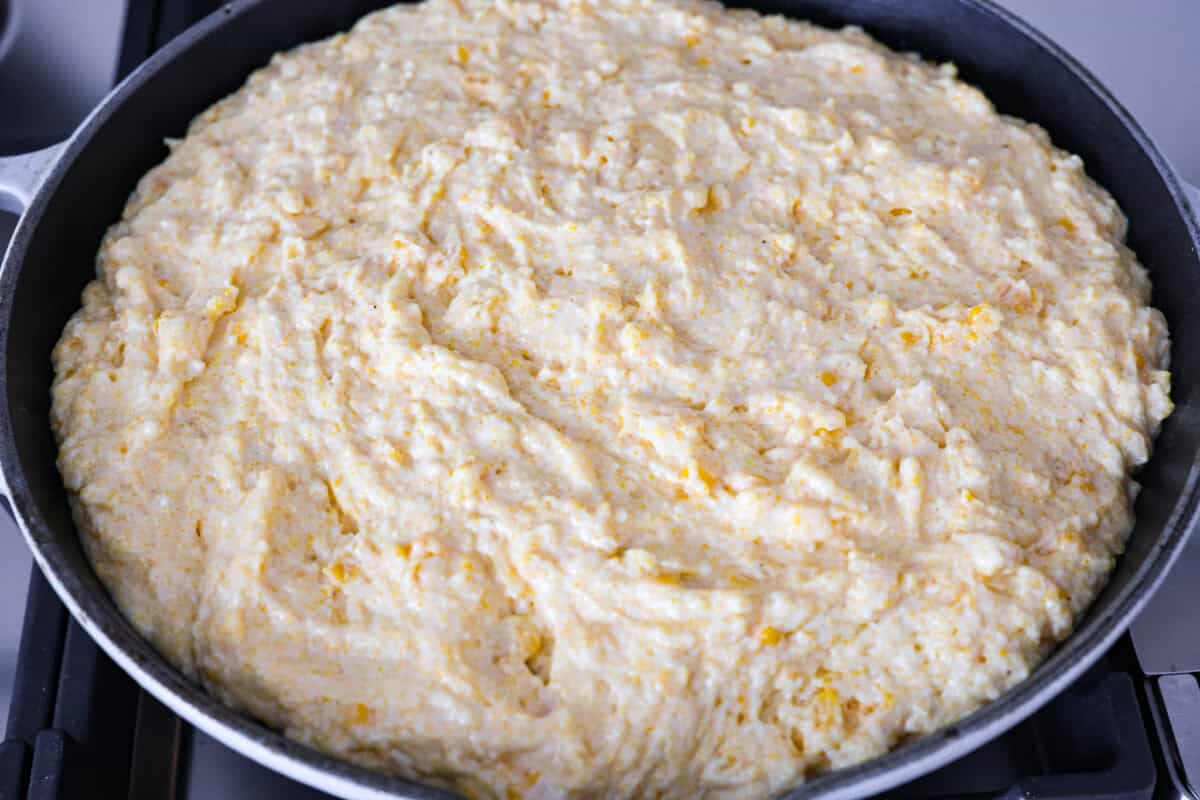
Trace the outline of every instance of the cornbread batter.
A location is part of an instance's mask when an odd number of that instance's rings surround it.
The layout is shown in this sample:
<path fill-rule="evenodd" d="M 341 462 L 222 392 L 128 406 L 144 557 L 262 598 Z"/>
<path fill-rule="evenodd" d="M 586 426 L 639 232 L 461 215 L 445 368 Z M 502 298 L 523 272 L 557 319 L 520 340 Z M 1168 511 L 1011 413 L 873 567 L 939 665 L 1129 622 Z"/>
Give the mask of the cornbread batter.
<path fill-rule="evenodd" d="M 1063 637 L 1106 579 L 1131 525 L 1132 468 L 1146 459 L 1154 429 L 1169 412 L 1166 323 L 1148 304 L 1148 277 L 1122 242 L 1125 219 L 1113 200 L 1037 127 L 1000 115 L 953 71 L 889 51 L 853 28 L 839 32 L 691 0 L 435 0 L 371 14 L 347 33 L 282 54 L 202 115 L 144 179 L 101 245 L 95 280 L 54 352 L 53 423 L 83 542 L 98 573 L 132 623 L 173 662 L 220 697 L 301 741 L 358 763 L 485 797 L 760 797 L 950 723 L 1017 683 Z"/>

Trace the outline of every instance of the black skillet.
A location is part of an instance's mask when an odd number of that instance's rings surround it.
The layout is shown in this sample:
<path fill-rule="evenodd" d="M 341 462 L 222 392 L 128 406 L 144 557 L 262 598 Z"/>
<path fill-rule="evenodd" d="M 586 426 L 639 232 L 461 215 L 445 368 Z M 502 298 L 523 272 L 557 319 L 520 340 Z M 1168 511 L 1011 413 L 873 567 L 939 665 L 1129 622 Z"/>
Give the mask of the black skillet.
<path fill-rule="evenodd" d="M 94 256 L 103 231 L 117 219 L 138 178 L 167 155 L 163 138 L 181 136 L 190 118 L 237 87 L 275 52 L 347 29 L 357 18 L 391 0 L 244 0 L 229 4 L 168 45 L 110 93 L 64 145 L 24 157 L 0 159 L 0 196 L 24 212 L 0 273 L 0 459 L 7 497 L 42 570 L 76 618 L 105 651 L 146 689 L 193 724 L 246 755 L 301 781 L 347 797 L 449 798 L 446 792 L 387 777 L 318 753 L 220 704 L 162 659 L 121 616 L 82 553 L 55 464 L 56 450 L 48 422 L 51 350 L 94 270 Z M 1035 30 L 983 0 L 770 0 L 751 6 L 832 26 L 856 24 L 893 48 L 957 63 L 963 78 L 983 89 L 1000 110 L 1043 125 L 1057 145 L 1082 156 L 1089 174 L 1112 193 L 1129 217 L 1128 242 L 1153 277 L 1155 305 L 1165 313 L 1174 345 L 1172 356 L 1174 414 L 1164 423 L 1151 460 L 1141 472 L 1136 527 L 1110 581 L 1073 634 L 1026 681 L 961 722 L 871 761 L 815 779 L 786 797 L 857 798 L 901 784 L 965 754 L 1025 718 L 1071 683 L 1123 633 L 1179 552 L 1197 515 L 1196 462 L 1200 441 L 1200 285 L 1200 230 L 1169 167 L 1128 113 L 1078 64 Z"/>

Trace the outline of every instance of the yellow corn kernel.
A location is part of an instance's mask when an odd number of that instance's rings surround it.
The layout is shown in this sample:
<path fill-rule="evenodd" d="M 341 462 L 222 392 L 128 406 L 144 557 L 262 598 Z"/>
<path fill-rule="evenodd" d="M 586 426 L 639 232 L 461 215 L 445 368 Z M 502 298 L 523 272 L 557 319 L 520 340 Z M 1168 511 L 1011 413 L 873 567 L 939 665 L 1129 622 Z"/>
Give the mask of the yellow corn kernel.
<path fill-rule="evenodd" d="M 821 427 L 814 429 L 814 435 L 827 442 L 835 444 L 841 439 L 843 432 L 841 429 L 832 430 Z M 800 524 L 799 515 L 797 515 L 796 525 Z"/>
<path fill-rule="evenodd" d="M 327 571 L 329 575 L 339 582 L 344 582 L 347 575 L 346 567 L 339 561 L 330 566 Z"/>
<path fill-rule="evenodd" d="M 820 374 L 820 379 L 825 386 L 830 387 L 837 383 L 839 379 L 836 373 L 829 371 L 825 371 Z"/>
<path fill-rule="evenodd" d="M 364 724 L 369 721 L 371 712 L 369 707 L 363 703 L 357 703 L 355 707 L 355 721 L 359 724 Z"/>
<path fill-rule="evenodd" d="M 912 210 L 906 207 L 898 207 L 890 209 L 889 214 L 894 217 L 898 217 L 912 214 Z"/>
<path fill-rule="evenodd" d="M 969 324 L 974 324 L 978 321 L 986 321 L 986 315 L 988 311 L 988 308 L 986 304 L 980 304 L 971 308 L 968 312 L 967 318 Z"/>
<path fill-rule="evenodd" d="M 461 45 L 457 47 L 456 54 L 459 62 L 464 64 L 468 62 L 470 58 L 470 50 L 466 47 Z"/>
<path fill-rule="evenodd" d="M 686 46 L 690 48 L 698 45 L 701 41 L 699 36 L 695 34 L 688 34 L 685 38 L 685 42 Z"/>
<path fill-rule="evenodd" d="M 830 687 L 822 687 L 817 693 L 816 697 L 819 702 L 830 705 L 837 703 L 839 698 L 837 691 Z"/>
<path fill-rule="evenodd" d="M 1075 232 L 1076 228 L 1075 224 L 1068 218 L 1064 216 L 1057 220 L 1057 224 L 1069 233 Z"/>
<path fill-rule="evenodd" d="M 779 630 L 772 626 L 765 626 L 760 633 L 760 641 L 763 645 L 772 646 L 779 644 L 783 640 L 783 635 Z"/>
<path fill-rule="evenodd" d="M 902 331 L 899 336 L 906 346 L 910 346 L 914 344 L 918 341 L 919 337 L 915 334 L 909 331 Z"/>

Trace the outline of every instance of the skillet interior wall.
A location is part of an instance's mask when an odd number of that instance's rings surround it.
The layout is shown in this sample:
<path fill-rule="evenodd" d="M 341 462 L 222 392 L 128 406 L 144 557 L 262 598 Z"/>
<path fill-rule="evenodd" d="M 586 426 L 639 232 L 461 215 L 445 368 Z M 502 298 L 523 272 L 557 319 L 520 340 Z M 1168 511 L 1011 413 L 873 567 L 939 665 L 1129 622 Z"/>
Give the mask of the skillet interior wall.
<path fill-rule="evenodd" d="M 265 63 L 273 52 L 345 29 L 364 13 L 389 4 L 389 0 L 342 0 L 336 3 L 297 3 L 293 0 L 262 0 L 252 4 L 235 4 L 236 19 L 221 34 L 199 41 L 115 104 L 73 164 L 65 168 L 38 221 L 14 245 L 15 282 L 10 318 L 0 333 L 9 364 L 0 391 L 6 397 L 20 465 L 36 508 L 21 509 L 27 519 L 40 515 L 92 592 L 102 591 L 80 550 L 54 461 L 55 451 L 49 425 L 50 352 L 94 270 L 94 255 L 104 230 L 116 219 L 140 176 L 167 155 L 162 138 L 181 135 L 191 117 L 241 84 L 250 71 Z M 917 51 L 927 58 L 957 62 L 962 78 L 982 88 L 1000 110 L 1042 124 L 1058 145 L 1083 156 L 1088 172 L 1114 195 L 1131 220 L 1128 241 L 1150 273 L 1155 286 L 1154 303 L 1166 314 L 1174 344 L 1172 359 L 1176 413 L 1166 422 L 1153 458 L 1138 478 L 1146 486 L 1138 505 L 1138 523 L 1127 552 L 1088 618 L 1105 617 L 1119 592 L 1164 541 L 1164 531 L 1186 483 L 1200 440 L 1197 389 L 1200 372 L 1194 343 L 1200 340 L 1200 318 L 1192 299 L 1200 295 L 1200 272 L 1196 264 L 1194 233 L 1180 215 L 1155 164 L 1105 100 L 1086 90 L 1068 67 L 1008 25 L 993 10 L 972 0 L 929 0 L 918 4 L 900 0 L 798 0 L 789 3 L 776 0 L 752 5 L 831 26 L 857 24 L 892 48 Z"/>

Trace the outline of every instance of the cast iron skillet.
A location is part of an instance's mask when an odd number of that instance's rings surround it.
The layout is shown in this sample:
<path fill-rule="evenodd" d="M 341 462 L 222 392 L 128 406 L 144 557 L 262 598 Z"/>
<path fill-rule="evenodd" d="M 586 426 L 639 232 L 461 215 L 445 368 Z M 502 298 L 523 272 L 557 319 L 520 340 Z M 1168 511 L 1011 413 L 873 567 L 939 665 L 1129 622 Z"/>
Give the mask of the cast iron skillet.
<path fill-rule="evenodd" d="M 48 423 L 51 350 L 94 270 L 94 257 L 103 231 L 117 219 L 138 178 L 166 156 L 164 137 L 181 135 L 191 117 L 233 90 L 276 51 L 345 30 L 359 17 L 391 0 L 348 0 L 314 3 L 291 0 L 240 0 L 223 8 L 165 47 L 112 92 L 63 146 L 0 162 L 0 188 L 25 212 L 9 248 L 0 281 L 0 460 L 9 501 L 39 565 L 73 615 L 106 652 L 147 690 L 190 722 L 233 748 L 300 781 L 349 797 L 446 798 L 446 792 L 373 773 L 319 753 L 221 705 L 162 659 L 123 619 L 82 554 L 55 463 L 56 449 Z M 1141 471 L 1136 527 L 1109 583 L 1070 638 L 1022 684 L 959 723 L 864 764 L 827 774 L 786 796 L 841 798 L 871 794 L 898 785 L 959 757 L 1022 720 L 1071 683 L 1116 640 L 1148 598 L 1179 551 L 1197 516 L 1197 455 L 1200 448 L 1200 255 L 1200 230 L 1168 165 L 1125 110 L 1080 66 L 1039 33 L 983 0 L 792 0 L 768 0 L 755 6 L 832 26 L 857 24 L 893 48 L 919 51 L 925 58 L 957 62 L 963 78 L 983 89 L 1000 110 L 1044 125 L 1057 145 L 1083 156 L 1088 172 L 1114 195 L 1130 219 L 1128 242 L 1153 277 L 1155 305 L 1165 312 L 1171 331 L 1174 413 L 1162 427 L 1151 462 Z"/>

